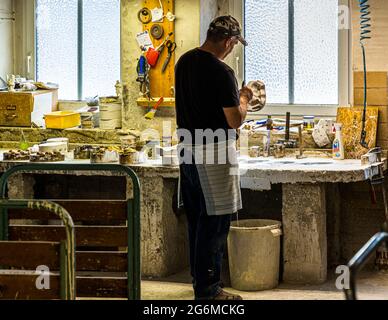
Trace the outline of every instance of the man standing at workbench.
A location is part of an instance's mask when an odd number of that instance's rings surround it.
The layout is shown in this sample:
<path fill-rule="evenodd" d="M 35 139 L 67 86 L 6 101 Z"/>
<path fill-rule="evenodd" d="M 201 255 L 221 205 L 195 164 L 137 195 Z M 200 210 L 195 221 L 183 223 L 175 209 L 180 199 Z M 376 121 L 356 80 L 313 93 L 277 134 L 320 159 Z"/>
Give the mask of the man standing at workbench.
<path fill-rule="evenodd" d="M 232 69 L 223 61 L 240 41 L 246 47 L 247 43 L 242 36 L 241 28 L 237 20 L 230 16 L 223 16 L 215 19 L 210 25 L 205 43 L 199 48 L 193 49 L 182 56 L 176 66 L 176 105 L 178 133 L 181 142 L 180 147 L 181 191 L 185 210 L 188 220 L 191 271 L 195 296 L 196 300 L 241 300 L 241 296 L 230 294 L 222 289 L 220 280 L 222 260 L 230 227 L 232 213 L 237 213 L 242 207 L 236 148 L 236 130 L 244 123 L 247 113 L 248 103 L 252 98 L 252 91 L 245 87 L 239 91 L 237 81 Z"/>

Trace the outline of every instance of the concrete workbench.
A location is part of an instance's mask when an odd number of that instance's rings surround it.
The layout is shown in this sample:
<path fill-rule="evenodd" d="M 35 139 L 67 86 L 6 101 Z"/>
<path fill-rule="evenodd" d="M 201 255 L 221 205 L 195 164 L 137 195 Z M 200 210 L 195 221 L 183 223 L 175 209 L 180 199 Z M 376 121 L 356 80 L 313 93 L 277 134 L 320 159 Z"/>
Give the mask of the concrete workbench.
<path fill-rule="evenodd" d="M 298 160 L 291 158 L 276 159 L 268 158 L 251 159 L 247 158 L 240 158 L 240 167 L 242 187 L 246 189 L 261 191 L 270 189 L 273 184 L 282 184 L 282 214 L 284 237 L 284 248 L 283 252 L 284 266 L 283 280 L 290 283 L 315 284 L 325 282 L 327 275 L 326 189 L 325 184 L 346 183 L 352 183 L 366 180 L 365 172 L 369 170 L 371 166 L 361 166 L 359 160 L 334 161 L 330 159 L 320 158 L 313 158 Z M 172 209 L 172 198 L 175 191 L 179 174 L 179 167 L 162 166 L 160 162 L 155 161 L 142 165 L 131 166 L 138 175 L 140 180 L 142 197 L 141 202 L 141 215 L 142 275 L 150 277 L 161 277 L 178 272 L 188 266 L 188 249 L 185 217 L 175 215 Z M 33 183 L 28 176 L 15 176 L 10 182 L 10 198 L 29 198 L 33 195 L 32 187 Z M 58 172 L 58 174 L 89 175 L 113 175 L 108 172 Z M 1 161 L 0 166 L 1 172 L 22 162 L 7 162 Z M 131 190 L 130 182 L 127 182 L 127 195 L 130 196 Z M 65 163 L 88 163 L 88 161 L 78 160 Z M 340 197 L 333 193 L 332 197 Z"/>
<path fill-rule="evenodd" d="M 326 185 L 334 185 L 360 182 L 367 180 L 368 174 L 377 174 L 376 166 L 362 165 L 360 160 L 349 160 L 337 161 L 326 158 L 311 158 L 298 160 L 294 158 L 272 159 L 257 159 L 241 158 L 240 165 L 242 187 L 254 190 L 267 190 L 273 184 L 282 184 L 282 218 L 284 238 L 283 243 L 283 260 L 284 266 L 283 281 L 289 283 L 312 284 L 319 284 L 325 282 L 327 278 L 327 262 L 328 258 L 327 247 L 327 198 L 333 203 L 337 203 L 341 201 L 339 193 L 334 189 L 328 189 Z M 330 190 L 330 195 L 326 195 L 327 190 Z"/>

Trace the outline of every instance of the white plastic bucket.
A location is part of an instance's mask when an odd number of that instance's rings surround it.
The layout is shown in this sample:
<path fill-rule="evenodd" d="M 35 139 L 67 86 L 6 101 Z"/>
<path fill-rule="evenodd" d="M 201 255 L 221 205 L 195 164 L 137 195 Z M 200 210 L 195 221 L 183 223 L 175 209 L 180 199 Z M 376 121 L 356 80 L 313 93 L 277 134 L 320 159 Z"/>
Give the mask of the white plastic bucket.
<path fill-rule="evenodd" d="M 277 287 L 279 282 L 280 246 L 281 234 L 282 236 L 281 226 L 281 222 L 272 220 L 243 220 L 233 222 L 231 228 L 228 239 L 228 249 L 231 284 L 234 289 L 242 291 L 257 291 L 273 289 Z"/>
<path fill-rule="evenodd" d="M 117 120 L 121 122 L 122 118 L 122 105 L 120 104 L 113 104 L 115 103 L 106 104 L 100 103 L 100 120 Z"/>

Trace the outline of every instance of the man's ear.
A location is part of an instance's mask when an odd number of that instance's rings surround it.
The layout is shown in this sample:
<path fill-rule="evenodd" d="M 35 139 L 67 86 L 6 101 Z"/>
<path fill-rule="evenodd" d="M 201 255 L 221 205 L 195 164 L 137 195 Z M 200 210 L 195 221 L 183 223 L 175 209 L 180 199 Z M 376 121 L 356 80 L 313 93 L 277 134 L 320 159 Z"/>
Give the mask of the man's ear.
<path fill-rule="evenodd" d="M 229 39 L 225 39 L 224 42 L 224 47 L 227 48 L 231 46 L 233 40 L 231 39 L 233 38 L 227 38 Z"/>

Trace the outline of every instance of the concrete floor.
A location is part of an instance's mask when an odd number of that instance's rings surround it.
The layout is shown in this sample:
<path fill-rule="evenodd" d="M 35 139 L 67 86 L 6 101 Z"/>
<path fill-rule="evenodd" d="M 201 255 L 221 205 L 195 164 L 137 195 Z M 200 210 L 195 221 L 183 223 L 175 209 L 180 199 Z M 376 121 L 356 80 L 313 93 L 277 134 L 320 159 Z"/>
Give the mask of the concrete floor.
<path fill-rule="evenodd" d="M 332 278 L 322 285 L 300 286 L 296 285 L 280 284 L 278 288 L 273 290 L 258 292 L 241 292 L 227 288 L 225 289 L 229 291 L 240 294 L 244 300 L 344 300 L 344 294 L 335 287 L 335 275 L 332 271 L 329 276 Z M 168 278 L 155 281 L 149 280 L 142 282 L 142 300 L 193 300 L 193 293 L 188 272 L 184 272 Z M 361 300 L 388 300 L 388 272 L 367 271 L 360 274 L 358 285 L 358 298 Z"/>

